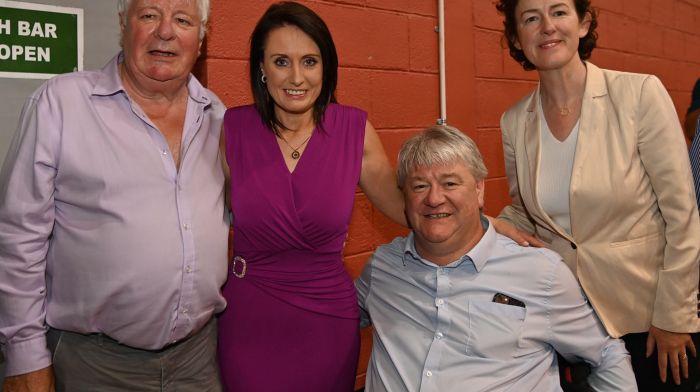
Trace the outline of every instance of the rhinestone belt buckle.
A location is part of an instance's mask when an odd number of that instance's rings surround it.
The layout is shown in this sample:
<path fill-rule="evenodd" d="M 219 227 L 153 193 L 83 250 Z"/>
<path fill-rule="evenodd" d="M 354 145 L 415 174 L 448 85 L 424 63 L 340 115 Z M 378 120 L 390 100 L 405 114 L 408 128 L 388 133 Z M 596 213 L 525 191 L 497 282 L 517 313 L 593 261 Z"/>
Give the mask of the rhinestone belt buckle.
<path fill-rule="evenodd" d="M 242 278 L 245 276 L 247 268 L 247 264 L 245 259 L 244 258 L 239 256 L 235 256 L 233 259 L 232 267 L 231 268 L 232 274 L 238 278 Z M 237 262 L 241 264 L 241 271 L 240 273 L 236 272 L 236 266 Z"/>

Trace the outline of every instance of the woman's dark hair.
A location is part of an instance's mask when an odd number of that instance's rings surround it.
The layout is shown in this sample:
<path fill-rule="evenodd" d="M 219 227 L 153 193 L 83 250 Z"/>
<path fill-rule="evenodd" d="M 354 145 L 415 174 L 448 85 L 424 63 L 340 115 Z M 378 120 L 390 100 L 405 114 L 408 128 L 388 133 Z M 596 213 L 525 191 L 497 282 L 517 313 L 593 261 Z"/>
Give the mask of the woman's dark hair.
<path fill-rule="evenodd" d="M 315 123 L 320 125 L 324 113 L 329 103 L 336 103 L 335 92 L 337 84 L 337 77 L 338 59 L 335 46 L 328 27 L 320 17 L 310 9 L 303 5 L 290 1 L 283 1 L 271 5 L 258 22 L 251 36 L 250 43 L 250 62 L 249 67 L 250 81 L 256 108 L 263 120 L 275 133 L 279 134 L 278 128 L 287 129 L 276 116 L 274 110 L 274 103 L 267 90 L 266 86 L 261 80 L 262 75 L 261 64 L 263 60 L 266 41 L 271 31 L 286 26 L 293 26 L 297 27 L 310 37 L 320 49 L 323 74 L 321 91 L 319 96 L 314 104 L 313 113 Z"/>
<path fill-rule="evenodd" d="M 515 13 L 519 0 L 499 0 L 496 6 L 497 10 L 504 16 L 504 37 L 507 41 L 511 57 L 521 64 L 525 70 L 532 70 L 536 69 L 535 65 L 530 62 L 526 57 L 523 51 L 514 46 L 518 39 L 517 26 L 517 21 Z M 595 31 L 598 25 L 596 9 L 592 8 L 590 0 L 573 0 L 573 1 L 579 20 L 583 20 L 586 14 L 589 14 L 591 18 L 587 35 L 580 39 L 578 49 L 579 55 L 582 60 L 589 59 L 596 44 L 598 36 Z"/>

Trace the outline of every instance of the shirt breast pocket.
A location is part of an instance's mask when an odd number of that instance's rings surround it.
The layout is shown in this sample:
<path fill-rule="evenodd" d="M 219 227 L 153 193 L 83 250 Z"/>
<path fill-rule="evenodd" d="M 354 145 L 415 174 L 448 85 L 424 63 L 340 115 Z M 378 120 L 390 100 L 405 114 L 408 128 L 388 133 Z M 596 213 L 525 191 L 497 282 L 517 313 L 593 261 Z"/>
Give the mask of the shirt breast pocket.
<path fill-rule="evenodd" d="M 518 347 L 518 341 L 526 314 L 526 308 L 517 306 L 484 301 L 470 301 L 468 306 L 469 312 L 468 318 L 469 322 L 466 346 L 466 351 L 468 355 L 487 358 L 502 359 L 512 358 Z"/>

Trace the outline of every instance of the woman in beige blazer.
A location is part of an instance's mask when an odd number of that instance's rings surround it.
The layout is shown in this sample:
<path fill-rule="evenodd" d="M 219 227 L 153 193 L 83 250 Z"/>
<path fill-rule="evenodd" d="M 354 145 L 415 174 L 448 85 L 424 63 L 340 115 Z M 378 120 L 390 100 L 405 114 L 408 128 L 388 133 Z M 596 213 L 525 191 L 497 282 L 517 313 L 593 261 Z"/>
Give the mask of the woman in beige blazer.
<path fill-rule="evenodd" d="M 595 47 L 597 18 L 589 0 L 500 0 L 496 7 L 504 15 L 505 35 L 513 58 L 527 70 L 537 70 L 540 81 L 537 88 L 504 113 L 501 122 L 506 168 L 512 204 L 503 209 L 495 225 L 501 233 L 536 244 L 539 240 L 559 253 L 578 278 L 593 307 L 611 336 L 623 338 L 630 352 L 641 391 L 693 390 L 698 374 L 693 340 L 700 329 L 698 314 L 698 262 L 700 255 L 700 226 L 684 138 L 673 102 L 656 76 L 604 70 L 586 61 Z M 674 382 L 665 382 L 669 372 Z"/>

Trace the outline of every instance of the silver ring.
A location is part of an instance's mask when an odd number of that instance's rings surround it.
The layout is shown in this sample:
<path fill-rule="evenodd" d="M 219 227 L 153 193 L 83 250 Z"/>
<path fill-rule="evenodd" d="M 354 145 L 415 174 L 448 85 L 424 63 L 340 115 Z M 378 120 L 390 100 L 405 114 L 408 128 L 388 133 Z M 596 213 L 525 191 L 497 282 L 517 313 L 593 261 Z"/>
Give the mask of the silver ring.
<path fill-rule="evenodd" d="M 686 361 L 688 358 L 686 353 L 683 353 L 680 357 L 681 360 Z"/>
<path fill-rule="evenodd" d="M 245 276 L 247 268 L 247 264 L 246 260 L 242 257 L 236 255 L 233 259 L 231 270 L 233 275 L 237 277 L 238 278 L 242 278 Z M 237 262 L 241 264 L 241 272 L 239 273 L 236 272 L 236 266 Z"/>

